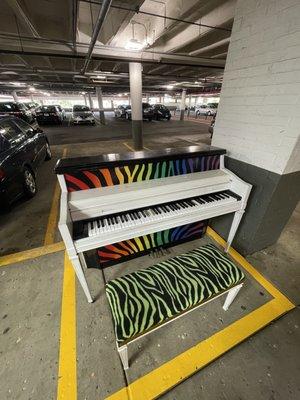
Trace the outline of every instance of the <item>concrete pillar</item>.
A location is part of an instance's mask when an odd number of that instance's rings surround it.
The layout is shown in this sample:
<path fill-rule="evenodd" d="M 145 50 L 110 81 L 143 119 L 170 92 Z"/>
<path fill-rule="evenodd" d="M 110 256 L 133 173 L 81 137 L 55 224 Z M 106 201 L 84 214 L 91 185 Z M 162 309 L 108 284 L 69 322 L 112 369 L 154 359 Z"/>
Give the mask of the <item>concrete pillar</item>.
<path fill-rule="evenodd" d="M 128 104 L 131 105 L 131 99 L 129 94 L 128 97 Z"/>
<path fill-rule="evenodd" d="M 185 106 L 186 94 L 186 89 L 183 89 L 182 92 L 182 94 L 180 108 L 180 120 L 184 120 L 185 108 L 186 104 Z"/>
<path fill-rule="evenodd" d="M 90 92 L 88 92 L 88 96 L 89 106 L 92 111 L 93 109 L 93 102 L 92 97 Z"/>
<path fill-rule="evenodd" d="M 143 125 L 142 102 L 142 63 L 129 62 L 130 88 L 131 105 L 132 125 L 132 133 L 134 149 L 137 150 L 143 150 L 143 131 L 142 133 Z"/>
<path fill-rule="evenodd" d="M 105 125 L 105 117 L 103 104 L 103 100 L 102 91 L 101 87 L 96 86 L 96 92 L 98 99 L 99 112 L 100 122 L 101 124 Z"/>
<path fill-rule="evenodd" d="M 43 99 L 40 99 L 40 103 L 42 107 L 44 104 L 44 103 Z"/>
<path fill-rule="evenodd" d="M 85 104 L 85 106 L 88 106 L 86 95 L 83 95 L 84 100 Z"/>
<path fill-rule="evenodd" d="M 149 96 L 150 98 L 149 94 L 146 94 L 146 102 L 149 103 Z"/>
<path fill-rule="evenodd" d="M 12 94 L 14 101 L 17 102 L 19 101 L 18 96 L 16 91 L 13 91 Z"/>
<path fill-rule="evenodd" d="M 189 97 L 188 110 L 188 117 L 190 115 L 190 111 L 192 104 L 192 96 L 190 93 Z"/>
<path fill-rule="evenodd" d="M 113 111 L 114 109 L 114 103 L 112 99 L 111 100 L 111 107 Z"/>
<path fill-rule="evenodd" d="M 32 94 L 30 95 L 31 101 L 32 102 L 34 102 L 34 99 Z"/>
<path fill-rule="evenodd" d="M 276 242 L 297 204 L 300 194 L 300 120 L 299 115 L 300 93 L 300 22 L 299 17 L 300 7 L 297 1 L 292 2 L 285 9 L 285 2 L 276 1 L 238 0 L 236 7 L 231 39 L 227 58 L 216 122 L 212 141 L 212 145 L 228 149 L 224 165 L 253 186 L 245 213 L 233 244 L 242 254 L 250 254 L 271 245 Z M 222 235 L 226 236 L 232 216 L 225 216 L 213 221 L 213 227 Z"/>

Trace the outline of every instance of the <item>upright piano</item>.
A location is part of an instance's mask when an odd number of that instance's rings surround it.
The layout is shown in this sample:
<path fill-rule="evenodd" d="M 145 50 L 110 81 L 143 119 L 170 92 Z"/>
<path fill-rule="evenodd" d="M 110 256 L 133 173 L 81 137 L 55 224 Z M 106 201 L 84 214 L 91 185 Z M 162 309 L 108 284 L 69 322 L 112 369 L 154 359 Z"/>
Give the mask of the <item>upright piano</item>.
<path fill-rule="evenodd" d="M 93 301 L 83 270 L 90 264 L 86 261 L 92 253 L 93 265 L 100 268 L 146 254 L 151 251 L 201 237 L 205 231 L 209 219 L 223 214 L 234 213 L 231 227 L 227 241 L 226 252 L 234 237 L 245 209 L 251 189 L 251 185 L 243 181 L 224 166 L 224 157 L 226 150 L 204 145 L 179 148 L 169 148 L 158 151 L 142 151 L 119 154 L 107 154 L 95 156 L 58 159 L 55 169 L 61 189 L 61 197 L 59 229 L 74 269 L 89 302 Z"/>

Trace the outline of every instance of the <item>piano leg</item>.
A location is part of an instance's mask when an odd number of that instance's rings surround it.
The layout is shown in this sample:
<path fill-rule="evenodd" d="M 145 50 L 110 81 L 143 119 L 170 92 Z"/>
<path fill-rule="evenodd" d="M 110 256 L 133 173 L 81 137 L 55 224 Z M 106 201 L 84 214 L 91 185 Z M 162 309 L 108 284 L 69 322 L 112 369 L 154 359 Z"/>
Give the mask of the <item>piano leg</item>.
<path fill-rule="evenodd" d="M 238 228 L 242 217 L 244 213 L 244 210 L 240 210 L 242 211 L 236 211 L 234 215 L 231 227 L 229 233 L 225 250 L 226 254 L 228 252 L 232 242 L 235 236 L 236 232 Z"/>
<path fill-rule="evenodd" d="M 91 303 L 93 302 L 85 276 L 83 270 L 81 262 L 79 257 L 77 256 L 73 257 L 69 257 L 71 261 L 77 277 L 87 298 L 87 300 L 90 304 Z M 81 258 L 85 256 L 81 255 L 80 255 Z"/>

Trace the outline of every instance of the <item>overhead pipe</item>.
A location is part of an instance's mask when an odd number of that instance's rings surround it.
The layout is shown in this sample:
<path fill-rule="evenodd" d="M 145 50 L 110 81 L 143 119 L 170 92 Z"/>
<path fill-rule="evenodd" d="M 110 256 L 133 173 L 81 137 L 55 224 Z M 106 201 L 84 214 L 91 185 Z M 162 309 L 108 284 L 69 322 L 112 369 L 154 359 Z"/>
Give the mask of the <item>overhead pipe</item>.
<path fill-rule="evenodd" d="M 92 56 L 92 53 L 97 40 L 110 7 L 111 6 L 112 0 L 103 0 L 102 5 L 97 18 L 96 22 L 91 39 L 91 40 L 88 51 L 83 67 L 81 71 L 82 74 L 85 74 L 86 71 Z"/>

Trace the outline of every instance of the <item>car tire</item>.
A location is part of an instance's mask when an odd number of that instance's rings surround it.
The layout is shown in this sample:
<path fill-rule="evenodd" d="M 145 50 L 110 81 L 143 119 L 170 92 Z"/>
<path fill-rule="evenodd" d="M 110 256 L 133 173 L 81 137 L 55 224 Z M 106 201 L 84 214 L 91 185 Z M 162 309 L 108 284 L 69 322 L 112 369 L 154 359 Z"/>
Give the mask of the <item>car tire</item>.
<path fill-rule="evenodd" d="M 52 156 L 52 154 L 50 146 L 48 142 L 46 142 L 46 152 L 45 161 L 51 160 Z"/>
<path fill-rule="evenodd" d="M 148 120 L 150 123 L 152 121 L 152 117 L 149 117 Z"/>
<path fill-rule="evenodd" d="M 31 198 L 35 196 L 37 191 L 36 180 L 34 175 L 31 169 L 27 167 L 25 167 L 23 171 L 23 182 L 24 194 L 27 198 Z"/>
<path fill-rule="evenodd" d="M 171 117 L 171 115 L 167 117 L 167 120 L 170 121 Z"/>

